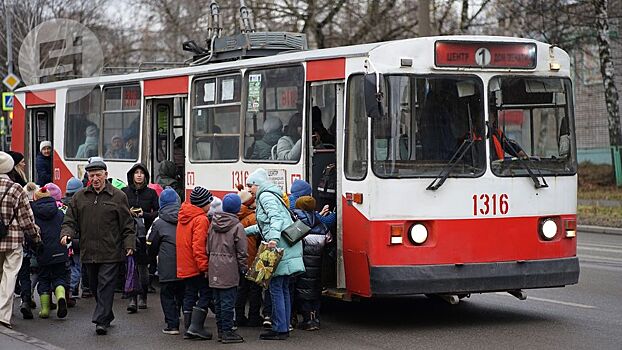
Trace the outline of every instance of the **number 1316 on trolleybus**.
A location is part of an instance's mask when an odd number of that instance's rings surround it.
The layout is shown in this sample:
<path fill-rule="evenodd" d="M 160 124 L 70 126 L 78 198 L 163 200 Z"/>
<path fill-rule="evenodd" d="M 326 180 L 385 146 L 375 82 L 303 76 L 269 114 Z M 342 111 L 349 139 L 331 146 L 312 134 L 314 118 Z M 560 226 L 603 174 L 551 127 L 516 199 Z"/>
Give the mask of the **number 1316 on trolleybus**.
<path fill-rule="evenodd" d="M 505 291 L 522 298 L 524 289 L 566 286 L 578 282 L 579 266 L 576 254 L 576 213 L 577 169 L 572 84 L 568 54 L 560 49 L 537 41 L 505 37 L 450 36 L 420 38 L 318 50 L 301 50 L 257 57 L 219 60 L 217 55 L 189 67 L 72 80 L 29 86 L 16 92 L 12 148 L 25 151 L 32 161 L 41 139 L 53 140 L 55 181 L 62 186 L 70 176 L 82 176 L 88 156 L 104 156 L 111 177 L 124 179 L 132 163 L 142 161 L 156 179 L 166 160 L 171 161 L 187 193 L 198 184 L 218 195 L 233 191 L 257 168 L 266 168 L 271 179 L 287 193 L 297 178 L 309 181 L 320 208 L 326 204 L 336 212 L 335 238 L 325 260 L 325 286 L 336 295 L 371 297 L 435 294 L 454 300 L 472 293 Z M 300 34 L 284 33 L 289 40 L 307 43 Z"/>

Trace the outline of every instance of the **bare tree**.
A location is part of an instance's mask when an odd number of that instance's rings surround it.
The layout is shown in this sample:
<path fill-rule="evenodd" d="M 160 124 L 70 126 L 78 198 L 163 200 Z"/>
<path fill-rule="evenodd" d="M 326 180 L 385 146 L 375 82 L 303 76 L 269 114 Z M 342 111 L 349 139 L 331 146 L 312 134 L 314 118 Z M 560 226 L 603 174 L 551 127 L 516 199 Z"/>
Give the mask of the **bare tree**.
<path fill-rule="evenodd" d="M 609 38 L 608 11 L 608 0 L 592 0 L 596 14 L 596 21 L 595 25 L 597 32 L 596 38 L 598 43 L 601 73 L 605 90 L 605 99 L 608 113 L 609 135 L 611 145 L 617 147 L 622 146 L 622 137 L 619 110 L 619 97 L 614 78 L 615 73 L 613 60 L 611 54 Z M 614 163 L 621 162 L 618 158 Z"/>

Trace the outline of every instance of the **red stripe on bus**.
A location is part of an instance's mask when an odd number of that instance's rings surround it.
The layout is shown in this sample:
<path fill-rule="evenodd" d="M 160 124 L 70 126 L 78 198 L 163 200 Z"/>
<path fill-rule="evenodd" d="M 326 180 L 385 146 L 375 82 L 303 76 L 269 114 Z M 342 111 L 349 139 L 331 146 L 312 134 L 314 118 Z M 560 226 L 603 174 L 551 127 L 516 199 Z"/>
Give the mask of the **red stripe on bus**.
<path fill-rule="evenodd" d="M 47 91 L 27 92 L 26 95 L 26 106 L 28 107 L 40 105 L 44 105 L 55 104 L 56 100 L 56 90 L 45 90 Z"/>
<path fill-rule="evenodd" d="M 14 106 L 12 124 L 12 132 L 11 149 L 20 153 L 24 153 L 25 147 L 25 110 L 20 101 L 16 98 L 14 98 Z"/>
<path fill-rule="evenodd" d="M 144 96 L 158 96 L 180 94 L 188 94 L 188 76 L 180 76 L 178 77 L 167 78 L 159 79 L 145 80 L 144 85 Z"/>
<path fill-rule="evenodd" d="M 63 193 L 65 193 L 66 185 L 69 180 L 73 175 L 67 166 L 64 162 L 60 154 L 58 154 L 54 149 L 53 166 L 53 181 L 56 185 L 60 187 Z"/>
<path fill-rule="evenodd" d="M 336 59 L 332 59 L 311 61 L 307 62 L 307 74 L 306 81 L 319 81 L 326 80 L 345 79 L 345 58 L 338 58 Z"/>

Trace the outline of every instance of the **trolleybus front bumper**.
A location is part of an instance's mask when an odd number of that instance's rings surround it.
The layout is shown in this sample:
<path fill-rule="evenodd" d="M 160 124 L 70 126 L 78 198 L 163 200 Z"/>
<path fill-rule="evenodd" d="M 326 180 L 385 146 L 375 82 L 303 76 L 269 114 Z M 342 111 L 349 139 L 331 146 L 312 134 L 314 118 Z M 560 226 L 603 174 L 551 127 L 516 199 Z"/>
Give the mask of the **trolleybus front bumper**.
<path fill-rule="evenodd" d="M 371 293 L 375 296 L 389 296 L 423 294 L 446 294 L 503 291 L 522 289 L 554 287 L 559 287 L 577 283 L 579 276 L 579 262 L 577 257 L 539 260 L 511 261 L 507 262 L 428 265 L 396 266 L 370 266 L 370 273 Z"/>

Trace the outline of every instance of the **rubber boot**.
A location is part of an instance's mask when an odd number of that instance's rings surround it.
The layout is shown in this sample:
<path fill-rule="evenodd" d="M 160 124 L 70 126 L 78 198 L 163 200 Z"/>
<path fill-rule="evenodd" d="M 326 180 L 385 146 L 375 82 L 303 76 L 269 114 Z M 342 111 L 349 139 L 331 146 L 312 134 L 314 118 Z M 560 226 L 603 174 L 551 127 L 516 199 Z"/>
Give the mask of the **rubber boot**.
<path fill-rule="evenodd" d="M 204 328 L 204 323 L 207 316 L 207 311 L 195 306 L 193 309 L 191 317 L 191 323 L 187 333 L 194 336 L 204 340 L 212 340 L 212 335 L 208 330 Z"/>
<path fill-rule="evenodd" d="M 147 309 L 147 293 L 145 293 L 143 294 L 138 296 L 138 308 L 141 309 Z"/>
<path fill-rule="evenodd" d="M 67 313 L 67 301 L 65 297 L 66 294 L 64 286 L 60 285 L 58 286 L 57 286 L 55 290 L 55 294 L 58 306 L 57 309 L 57 316 L 58 318 L 62 318 L 66 317 Z"/>
<path fill-rule="evenodd" d="M 50 301 L 51 297 L 49 293 L 45 293 L 40 295 L 40 303 L 41 309 L 39 313 L 39 317 L 42 318 L 47 318 L 49 317 L 50 309 Z"/>
<path fill-rule="evenodd" d="M 234 331 L 223 332 L 225 333 L 222 335 L 222 339 L 221 341 L 223 344 L 240 343 L 244 342 L 244 339 L 238 334 Z"/>
<path fill-rule="evenodd" d="M 20 311 L 22 314 L 24 319 L 33 319 L 33 315 L 31 306 L 29 301 L 22 301 L 22 302 L 20 306 Z"/>
<path fill-rule="evenodd" d="M 191 320 L 191 316 L 192 312 L 188 312 L 184 311 L 183 313 L 184 325 L 184 334 L 183 338 L 186 339 L 193 339 L 196 337 L 188 333 L 188 329 L 190 328 Z"/>

